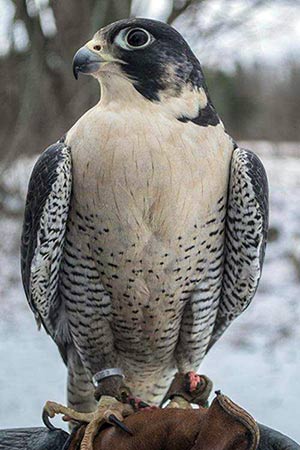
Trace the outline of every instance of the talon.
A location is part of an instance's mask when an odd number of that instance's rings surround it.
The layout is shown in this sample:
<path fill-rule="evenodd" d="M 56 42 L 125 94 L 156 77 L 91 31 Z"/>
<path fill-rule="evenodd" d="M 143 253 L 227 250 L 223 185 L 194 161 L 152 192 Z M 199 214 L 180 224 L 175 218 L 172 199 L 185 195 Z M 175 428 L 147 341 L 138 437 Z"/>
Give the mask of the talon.
<path fill-rule="evenodd" d="M 121 421 L 113 414 L 110 414 L 108 417 L 108 422 L 114 425 L 115 425 L 125 432 L 132 436 L 133 436 L 133 432 Z"/>
<path fill-rule="evenodd" d="M 81 450 L 93 450 L 93 442 L 101 426 L 106 422 L 117 427 L 131 436 L 133 435 L 132 431 L 122 422 L 123 418 L 133 413 L 133 409 L 127 405 L 125 405 L 117 400 L 112 398 L 103 396 L 103 397 L 95 411 L 87 413 L 78 412 L 70 408 L 55 402 L 47 402 L 43 410 L 42 418 L 44 423 L 49 430 L 58 430 L 49 422 L 49 417 L 53 417 L 57 414 L 61 414 L 64 421 L 73 421 L 86 424 L 83 436 L 81 440 Z"/>
<path fill-rule="evenodd" d="M 49 417 L 53 417 L 55 416 L 51 416 L 47 410 L 45 408 L 42 413 L 42 420 L 45 426 L 51 431 L 59 430 L 60 429 L 56 427 L 50 422 Z"/>
<path fill-rule="evenodd" d="M 128 397 L 126 401 L 132 406 L 135 411 L 138 411 L 142 409 L 144 410 L 148 410 L 157 409 L 157 407 L 153 405 L 151 405 L 145 402 L 139 398 L 130 396 L 131 397 Z"/>
<path fill-rule="evenodd" d="M 141 400 L 141 401 L 138 402 L 138 407 L 143 409 L 144 408 L 152 408 L 150 407 L 152 406 L 147 403 Z"/>

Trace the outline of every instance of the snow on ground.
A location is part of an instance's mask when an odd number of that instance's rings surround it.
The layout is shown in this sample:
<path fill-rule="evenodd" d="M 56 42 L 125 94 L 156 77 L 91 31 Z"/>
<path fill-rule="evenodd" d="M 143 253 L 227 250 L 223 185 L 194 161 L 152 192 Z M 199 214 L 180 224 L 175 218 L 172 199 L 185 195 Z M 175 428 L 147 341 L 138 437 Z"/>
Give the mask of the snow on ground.
<path fill-rule="evenodd" d="M 278 239 L 269 243 L 263 275 L 259 290 L 251 306 L 230 328 L 211 351 L 200 369 L 213 379 L 216 389 L 220 389 L 254 415 L 257 420 L 282 431 L 300 442 L 299 412 L 300 384 L 299 380 L 300 364 L 300 268 L 300 209 L 299 205 L 300 185 L 300 145 L 273 147 L 266 143 L 250 143 L 246 146 L 256 149 L 262 157 L 269 176 L 271 203 L 271 224 L 279 233 Z M 66 372 L 55 345 L 43 331 L 38 332 L 32 315 L 27 305 L 21 288 L 18 252 L 22 217 L 17 213 L 20 201 L 14 193 L 7 204 L 12 214 L 0 217 L 0 304 L 1 308 L 0 323 L 0 428 L 41 425 L 41 408 L 47 399 L 65 402 Z M 24 177 L 28 177 L 29 161 L 25 160 L 19 162 L 6 177 L 8 190 L 15 186 L 23 195 L 25 191 Z"/>

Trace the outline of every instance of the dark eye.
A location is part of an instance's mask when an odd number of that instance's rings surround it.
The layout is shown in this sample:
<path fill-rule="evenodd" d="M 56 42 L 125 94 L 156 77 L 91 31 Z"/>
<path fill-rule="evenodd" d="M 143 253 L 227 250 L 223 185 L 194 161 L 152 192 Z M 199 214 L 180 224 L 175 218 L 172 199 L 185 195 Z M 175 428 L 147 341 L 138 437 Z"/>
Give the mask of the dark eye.
<path fill-rule="evenodd" d="M 127 44 L 131 47 L 143 47 L 147 45 L 150 42 L 151 38 L 150 34 L 144 30 L 140 29 L 131 29 L 126 36 L 126 40 Z"/>

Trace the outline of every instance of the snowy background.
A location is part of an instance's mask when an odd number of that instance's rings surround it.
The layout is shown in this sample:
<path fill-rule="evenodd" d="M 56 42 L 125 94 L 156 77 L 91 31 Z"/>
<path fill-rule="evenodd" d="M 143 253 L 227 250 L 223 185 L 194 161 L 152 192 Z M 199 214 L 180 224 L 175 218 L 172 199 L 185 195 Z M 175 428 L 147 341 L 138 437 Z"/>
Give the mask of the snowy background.
<path fill-rule="evenodd" d="M 213 379 L 215 389 L 220 389 L 247 410 L 259 421 L 277 429 L 300 441 L 299 413 L 300 381 L 300 144 L 286 143 L 252 142 L 246 146 L 257 151 L 263 160 L 269 176 L 271 209 L 270 221 L 271 229 L 262 279 L 256 296 L 250 307 L 230 328 L 207 356 L 200 370 Z M 23 153 L 29 147 L 23 139 L 28 138 L 31 147 L 34 134 L 42 128 L 33 129 L 34 121 L 46 112 L 41 99 L 42 109 L 36 108 L 33 122 L 23 121 L 21 103 L 16 102 L 14 108 L 20 113 L 22 120 L 8 125 L 5 119 L 11 115 L 1 110 L 0 152 L 0 308 L 0 428 L 41 425 L 41 409 L 47 399 L 65 402 L 66 371 L 55 345 L 42 329 L 39 333 L 25 299 L 20 279 L 19 246 L 21 230 L 22 214 L 29 175 L 34 162 L 32 157 L 19 157 L 20 141 Z M 300 21 L 300 0 L 264 0 L 262 8 L 251 10 L 251 0 L 211 0 L 195 15 L 180 17 L 175 24 L 188 40 L 205 66 L 233 74 L 235 65 L 240 64 L 246 73 L 260 67 L 267 80 L 267 87 L 273 87 L 272 94 L 276 94 L 270 109 L 263 110 L 263 102 L 258 104 L 260 118 L 255 116 L 249 126 L 250 131 L 255 121 L 268 118 L 272 130 L 266 128 L 264 136 L 281 125 L 284 130 L 297 136 L 299 111 L 299 91 Z M 21 0 L 0 0 L 0 42 L 2 103 L 6 108 L 13 103 L 14 96 L 21 97 L 25 88 L 20 79 L 14 77 L 15 67 L 27 67 L 15 65 L 27 51 L 26 65 L 30 67 L 30 43 L 24 22 L 14 16 Z M 44 37 L 54 36 L 57 31 L 49 0 L 25 0 L 30 20 L 38 16 Z M 134 0 L 133 7 L 136 15 L 163 19 L 168 16 L 172 2 L 168 0 Z M 291 84 L 284 99 L 278 97 L 276 78 L 288 83 L 291 66 L 295 82 Z M 219 23 L 231 23 L 235 17 L 243 19 L 238 27 L 219 28 L 222 34 L 213 34 L 213 38 L 209 38 L 211 27 Z M 250 77 L 245 90 L 257 102 L 257 84 Z M 61 59 L 66 66 L 66 84 L 72 86 L 69 73 L 70 58 Z M 11 50 L 13 58 L 11 66 L 14 72 L 7 73 L 6 57 Z M 27 100 L 42 98 L 34 84 Z M 6 155 L 10 159 L 14 158 L 13 164 L 7 169 Z M 82 88 L 76 85 L 73 102 Z M 20 135 L 19 124 L 25 124 L 24 134 Z M 41 140 L 46 147 L 48 142 L 42 131 Z M 40 149 L 37 139 L 32 151 Z M 52 96 L 47 110 L 55 100 Z M 279 112 L 275 117 L 267 112 Z M 58 116 L 62 120 L 67 111 Z M 236 114 L 244 115 L 245 109 Z"/>
<path fill-rule="evenodd" d="M 234 323 L 221 340 L 210 352 L 200 370 L 214 380 L 215 389 L 220 389 L 252 413 L 257 420 L 282 431 L 300 442 L 299 411 L 300 385 L 299 381 L 300 363 L 300 210 L 299 206 L 300 192 L 300 144 L 272 145 L 266 142 L 252 142 L 244 145 L 257 151 L 263 160 L 269 176 L 271 205 L 271 241 L 268 246 L 265 266 L 259 290 L 249 309 Z M 1 305 L 0 330 L 0 427 L 35 426 L 41 425 L 41 409 L 47 399 L 65 402 L 65 389 L 66 371 L 55 346 L 43 330 L 37 331 L 33 317 L 24 298 L 19 275 L 19 245 L 21 225 L 20 209 L 23 203 L 28 178 L 33 162 L 31 158 L 19 160 L 4 176 L 7 192 L 12 194 L 7 196 L 6 213 L 0 220 L 0 301 Z"/>

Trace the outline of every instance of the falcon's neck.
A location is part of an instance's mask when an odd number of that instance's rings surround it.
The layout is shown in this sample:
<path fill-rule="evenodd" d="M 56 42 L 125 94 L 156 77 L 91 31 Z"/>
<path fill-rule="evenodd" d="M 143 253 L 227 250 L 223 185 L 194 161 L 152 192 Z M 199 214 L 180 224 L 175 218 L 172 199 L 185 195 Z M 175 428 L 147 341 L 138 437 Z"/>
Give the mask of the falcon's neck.
<path fill-rule="evenodd" d="M 99 81 L 101 89 L 101 98 L 99 103 L 99 107 L 107 109 L 113 109 L 119 111 L 125 109 L 131 109 L 140 110 L 142 114 L 146 112 L 150 112 L 162 114 L 178 119 L 191 120 L 197 117 L 200 111 L 205 109 L 209 103 L 204 88 L 196 88 L 188 84 L 184 85 L 180 92 L 175 95 L 170 91 L 166 89 L 159 92 L 159 101 L 152 101 L 144 97 L 135 87 L 132 81 L 127 78 L 123 75 L 112 72 L 106 72 L 101 74 Z"/>

